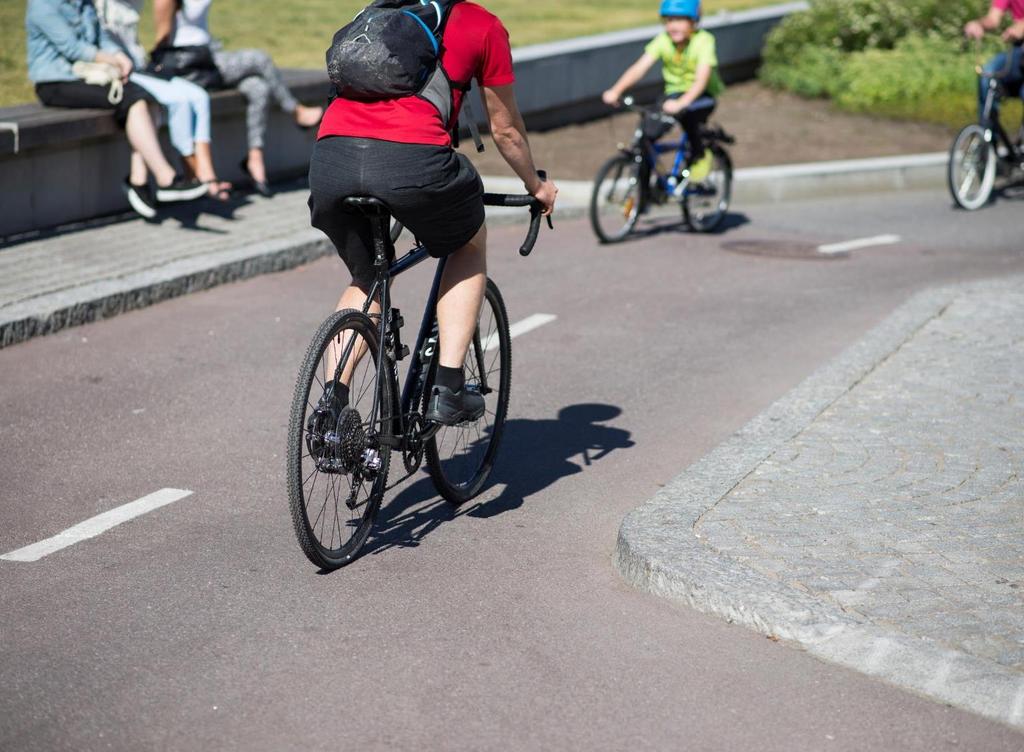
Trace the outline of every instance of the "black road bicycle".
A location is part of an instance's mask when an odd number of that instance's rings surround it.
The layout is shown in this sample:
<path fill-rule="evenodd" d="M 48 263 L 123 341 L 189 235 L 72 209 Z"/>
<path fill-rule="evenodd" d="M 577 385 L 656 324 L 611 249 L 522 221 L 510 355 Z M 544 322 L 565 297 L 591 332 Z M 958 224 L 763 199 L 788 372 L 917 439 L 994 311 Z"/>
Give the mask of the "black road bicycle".
<path fill-rule="evenodd" d="M 384 203 L 368 196 L 346 199 L 345 210 L 365 215 L 372 223 L 376 277 L 363 310 L 341 310 L 325 319 L 308 348 L 297 379 L 288 430 L 287 485 L 292 520 L 299 545 L 310 561 L 328 571 L 353 562 L 368 538 L 385 492 L 415 473 L 424 461 L 439 494 L 453 504 L 465 503 L 481 491 L 494 464 L 504 428 L 510 389 L 510 333 L 505 306 L 497 286 L 489 278 L 477 327 L 465 361 L 466 387 L 484 396 L 486 411 L 479 420 L 449 427 L 426 421 L 424 417 L 439 358 L 436 306 L 445 260 L 439 260 L 401 395 L 398 391 L 398 363 L 411 353 L 400 337 L 404 321 L 400 311 L 391 305 L 390 280 L 428 258 L 427 249 L 419 245 L 395 261 L 394 242 L 401 231 Z M 530 207 L 531 226 L 520 252 L 525 257 L 533 249 L 540 227 L 543 206 L 531 196 L 484 194 L 487 205 Z M 405 472 L 401 479 L 388 485 L 391 452 L 400 452 Z M 343 403 L 334 392 L 338 383 L 348 384 L 348 403 Z M 372 300 L 380 301 L 382 314 L 369 313 Z"/>
<path fill-rule="evenodd" d="M 700 182 L 689 180 L 689 167 L 686 160 L 687 137 L 685 131 L 679 140 L 658 140 L 679 123 L 660 110 L 638 107 L 630 96 L 623 100 L 623 106 L 641 116 L 630 146 L 620 145 L 620 152 L 611 158 L 600 168 L 595 179 L 589 210 L 592 229 L 603 244 L 623 241 L 634 229 L 640 217 L 652 206 L 674 201 L 680 204 L 684 223 L 697 232 L 712 232 L 725 219 L 731 199 L 732 179 L 732 162 L 723 145 L 734 143 L 734 139 L 720 127 L 702 126 L 702 135 L 713 156 L 711 172 Z M 659 166 L 659 157 L 673 153 L 671 165 L 666 169 Z"/>
<path fill-rule="evenodd" d="M 1008 75 L 1015 60 L 1021 60 L 1015 54 L 1015 44 L 1006 51 L 1007 66 L 990 78 L 980 122 L 965 126 L 957 136 L 951 148 L 947 175 L 949 189 L 954 200 L 961 208 L 973 211 L 989 203 L 999 177 L 1019 181 L 1024 175 L 1024 123 L 1022 123 L 1015 142 L 1009 138 L 997 117 L 993 117 L 993 108 L 1007 93 L 1002 79 Z M 978 65 L 977 74 L 982 75 L 982 69 Z"/>

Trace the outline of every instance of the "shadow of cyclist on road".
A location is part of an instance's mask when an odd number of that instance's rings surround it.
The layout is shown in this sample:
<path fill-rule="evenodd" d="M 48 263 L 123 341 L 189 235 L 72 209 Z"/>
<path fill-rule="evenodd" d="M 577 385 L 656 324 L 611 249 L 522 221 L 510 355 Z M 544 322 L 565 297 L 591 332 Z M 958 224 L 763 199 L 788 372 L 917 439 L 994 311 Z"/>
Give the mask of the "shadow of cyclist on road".
<path fill-rule="evenodd" d="M 488 485 L 481 495 L 484 501 L 470 502 L 458 509 L 439 497 L 429 477 L 421 478 L 384 506 L 379 521 L 379 532 L 367 545 L 367 553 L 378 553 L 393 547 L 413 547 L 444 522 L 462 515 L 480 518 L 490 518 L 521 507 L 526 500 L 565 477 L 579 473 L 615 450 L 635 446 L 627 430 L 601 424 L 620 416 L 621 408 L 604 404 L 579 404 L 563 408 L 555 419 L 515 419 L 507 422 L 496 466 Z M 492 498 L 491 488 L 502 485 L 502 492 Z"/>

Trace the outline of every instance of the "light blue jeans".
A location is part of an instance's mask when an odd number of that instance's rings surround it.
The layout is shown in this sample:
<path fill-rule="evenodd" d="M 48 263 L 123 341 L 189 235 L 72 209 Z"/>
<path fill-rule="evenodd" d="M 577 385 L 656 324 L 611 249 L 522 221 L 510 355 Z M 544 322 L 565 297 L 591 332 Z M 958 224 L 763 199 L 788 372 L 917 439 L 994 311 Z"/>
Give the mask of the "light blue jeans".
<path fill-rule="evenodd" d="M 1011 96 L 1019 94 L 1023 96 L 1022 85 L 1024 81 L 1024 73 L 1021 68 L 1023 47 L 1015 46 L 1012 50 L 1012 59 L 1008 59 L 1007 53 L 1000 53 L 996 55 L 986 63 L 979 81 L 979 121 L 984 115 L 984 108 L 990 80 L 1003 70 L 1007 70 L 1007 64 L 1009 63 L 1008 73 L 1000 79 L 1004 86 L 1007 94 Z M 998 120 L 999 110 L 999 103 L 997 99 L 993 104 L 991 117 Z"/>
<path fill-rule="evenodd" d="M 129 79 L 144 89 L 166 108 L 168 113 L 168 127 L 171 143 L 182 156 L 191 156 L 195 150 L 195 142 L 210 142 L 211 138 L 209 94 L 202 87 L 177 77 L 168 80 L 144 74 L 132 73 Z"/>

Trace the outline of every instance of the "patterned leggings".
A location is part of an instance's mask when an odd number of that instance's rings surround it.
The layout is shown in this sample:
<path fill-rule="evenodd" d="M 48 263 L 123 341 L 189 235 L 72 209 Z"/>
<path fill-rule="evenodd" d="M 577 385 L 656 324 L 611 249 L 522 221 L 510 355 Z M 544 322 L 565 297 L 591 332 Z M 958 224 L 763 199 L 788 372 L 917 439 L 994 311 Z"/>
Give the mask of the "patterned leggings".
<path fill-rule="evenodd" d="M 228 50 L 213 50 L 214 61 L 227 86 L 235 86 L 247 98 L 247 136 L 249 149 L 263 149 L 271 95 L 285 112 L 294 112 L 299 103 L 282 81 L 280 73 L 267 53 L 257 49 Z"/>

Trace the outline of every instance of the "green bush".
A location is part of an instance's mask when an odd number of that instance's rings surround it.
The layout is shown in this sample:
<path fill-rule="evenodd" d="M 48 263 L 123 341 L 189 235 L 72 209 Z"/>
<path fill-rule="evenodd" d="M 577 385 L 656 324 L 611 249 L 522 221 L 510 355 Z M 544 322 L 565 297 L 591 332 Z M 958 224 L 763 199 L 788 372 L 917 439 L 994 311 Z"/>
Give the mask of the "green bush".
<path fill-rule="evenodd" d="M 810 11 L 788 17 L 767 39 L 760 79 L 768 84 L 803 96 L 831 98 L 840 109 L 903 119 L 917 120 L 958 127 L 975 118 L 977 81 L 975 67 L 979 54 L 983 60 L 1002 49 L 1002 42 L 992 35 L 980 51 L 964 42 L 961 29 L 965 22 L 982 14 L 989 3 L 983 0 L 952 4 L 937 0 L 812 0 Z M 1019 122 L 1019 103 L 1008 103 L 1003 121 L 1015 130 Z"/>

